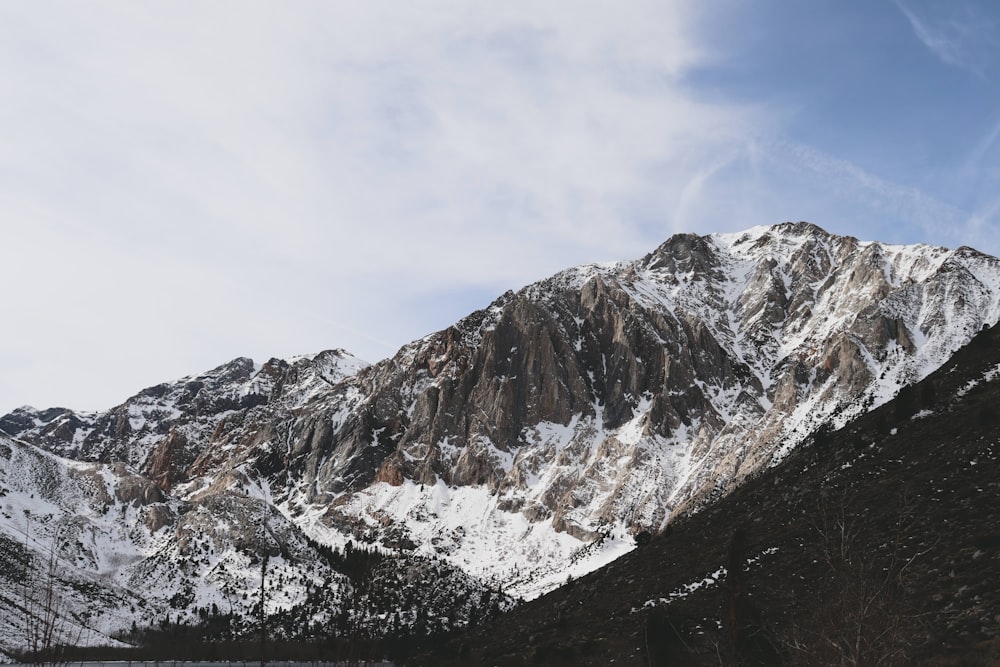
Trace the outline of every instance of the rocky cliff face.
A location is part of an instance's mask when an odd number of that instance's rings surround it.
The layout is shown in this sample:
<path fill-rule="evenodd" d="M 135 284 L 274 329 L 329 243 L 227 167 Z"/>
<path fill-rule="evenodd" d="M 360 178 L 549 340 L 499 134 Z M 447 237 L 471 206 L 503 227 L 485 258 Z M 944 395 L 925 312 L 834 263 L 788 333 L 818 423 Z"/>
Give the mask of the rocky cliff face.
<path fill-rule="evenodd" d="M 810 224 L 790 224 L 717 237 L 675 236 L 638 262 L 575 268 L 501 299 L 451 328 L 404 348 L 394 359 L 370 369 L 358 382 L 365 399 L 357 409 L 368 427 L 358 433 L 383 462 L 376 478 L 392 484 L 410 480 L 426 489 L 418 503 L 440 502 L 427 488 L 437 483 L 453 489 L 486 488 L 489 519 L 512 527 L 511 512 L 586 542 L 660 526 L 675 512 L 711 500 L 785 454 L 825 420 L 840 424 L 890 398 L 899 388 L 925 376 L 998 316 L 998 261 L 969 249 L 888 246 L 833 236 Z M 373 502 L 405 530 L 413 531 L 409 494 L 372 486 L 353 497 L 347 511 L 363 515 Z"/>
<path fill-rule="evenodd" d="M 454 637 L 450 646 L 411 660 L 417 665 L 606 665 L 610 664 L 716 666 L 727 651 L 734 665 L 833 665 L 838 664 L 985 665 L 1000 659 L 1000 559 L 990 557 L 1000 545 L 1000 430 L 995 408 L 1000 401 L 1000 326 L 982 332 L 938 370 L 885 405 L 790 453 L 780 464 L 743 483 L 734 493 L 672 523 L 669 530 L 613 563 L 485 625 Z"/>
<path fill-rule="evenodd" d="M 574 268 L 501 298 L 453 326 L 403 347 L 394 357 L 367 368 L 341 352 L 290 363 L 275 360 L 256 370 L 249 360 L 237 360 L 201 377 L 148 389 L 109 413 L 80 415 L 67 411 L 20 410 L 0 420 L 3 431 L 63 455 L 89 461 L 123 461 L 164 491 L 191 502 L 265 483 L 283 514 L 309 534 L 326 541 L 351 536 L 446 560 L 478 577 L 500 579 L 516 594 L 533 596 L 631 549 L 631 533 L 662 528 L 671 516 L 711 501 L 785 455 L 823 422 L 842 424 L 891 398 L 900 388 L 930 373 L 981 329 L 1000 319 L 1000 261 L 972 250 L 891 246 L 832 235 L 801 222 L 713 236 L 677 235 L 638 261 Z"/>

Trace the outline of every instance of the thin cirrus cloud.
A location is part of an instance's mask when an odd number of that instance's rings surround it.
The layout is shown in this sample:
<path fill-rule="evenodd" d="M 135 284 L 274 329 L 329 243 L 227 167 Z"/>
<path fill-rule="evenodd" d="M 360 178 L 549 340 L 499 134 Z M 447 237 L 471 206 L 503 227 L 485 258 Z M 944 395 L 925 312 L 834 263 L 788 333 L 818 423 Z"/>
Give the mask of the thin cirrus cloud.
<path fill-rule="evenodd" d="M 418 336 L 443 327 L 502 293 L 578 263 L 639 257 L 673 233 L 727 231 L 786 220 L 810 219 L 838 232 L 874 236 L 877 230 L 905 230 L 889 240 L 949 242 L 967 232 L 989 240 L 997 212 L 988 198 L 952 203 L 911 173 L 881 173 L 864 154 L 848 154 L 819 136 L 805 139 L 787 129 L 796 118 L 825 126 L 792 82 L 771 96 L 739 94 L 702 84 L 698 75 L 754 63 L 755 51 L 733 47 L 740 35 L 760 35 L 773 44 L 784 12 L 765 3 L 760 13 L 727 0 L 604 2 L 306 2 L 128 3 L 106 0 L 82 5 L 70 2 L 6 4 L 0 7 L 0 205 L 7 257 L 0 265 L 0 280 L 8 287 L 0 362 L 0 413 L 24 403 L 93 409 L 111 406 L 141 387 L 211 367 L 240 354 L 260 360 L 340 346 L 373 362 Z M 907 3 L 891 9 L 902 33 L 933 25 Z M 974 160 L 988 167 L 994 153 L 987 145 Z M 762 90 L 752 73 L 741 90 Z M 739 25 L 718 28 L 741 12 Z"/>
<path fill-rule="evenodd" d="M 940 60 L 950 65 L 961 67 L 982 75 L 990 63 L 998 41 L 998 27 L 991 15 L 980 10 L 980 4 L 969 0 L 950 0 L 946 2 L 933 2 L 913 3 L 896 0 L 895 4 L 908 20 L 917 38 Z"/>

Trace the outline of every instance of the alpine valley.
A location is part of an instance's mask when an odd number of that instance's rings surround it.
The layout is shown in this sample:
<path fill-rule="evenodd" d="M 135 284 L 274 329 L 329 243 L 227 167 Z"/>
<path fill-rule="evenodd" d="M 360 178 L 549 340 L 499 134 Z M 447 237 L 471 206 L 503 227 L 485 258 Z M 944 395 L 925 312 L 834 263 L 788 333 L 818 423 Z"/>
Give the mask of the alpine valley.
<path fill-rule="evenodd" d="M 253 633 L 262 602 L 271 634 L 295 639 L 336 631 L 373 637 L 463 628 L 555 589 L 631 552 L 637 543 L 718 505 L 823 434 L 849 426 L 944 365 L 978 334 L 1000 320 L 1000 260 L 966 247 L 895 246 L 832 235 L 809 223 L 788 223 L 731 234 L 673 236 L 646 256 L 633 261 L 576 267 L 501 297 L 450 327 L 404 346 L 392 358 L 369 365 L 340 350 L 260 364 L 242 357 L 202 374 L 149 388 L 104 413 L 22 407 L 0 418 L 0 652 L 28 649 L 40 620 L 58 613 L 55 642 L 111 645 L 131 642 L 142 630 L 225 619 L 225 633 Z"/>

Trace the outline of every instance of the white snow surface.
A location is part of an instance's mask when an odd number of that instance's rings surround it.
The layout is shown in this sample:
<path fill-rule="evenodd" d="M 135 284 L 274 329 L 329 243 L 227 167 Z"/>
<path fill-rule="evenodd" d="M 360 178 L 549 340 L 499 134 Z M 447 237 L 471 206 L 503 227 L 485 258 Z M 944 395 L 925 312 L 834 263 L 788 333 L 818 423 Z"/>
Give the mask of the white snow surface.
<path fill-rule="evenodd" d="M 0 586 L 0 609 L 31 609 L 37 617 L 44 609 L 46 590 L 51 587 L 54 595 L 55 641 L 79 645 L 120 645 L 111 634 L 128 629 L 133 621 L 140 627 L 155 624 L 167 617 L 193 620 L 196 608 L 216 604 L 221 610 L 236 609 L 248 615 L 253 601 L 240 598 L 240 592 L 260 588 L 260 567 L 234 545 L 245 530 L 265 530 L 277 535 L 294 530 L 285 518 L 258 501 L 222 496 L 210 507 L 199 507 L 186 514 L 178 531 L 150 527 L 151 511 L 179 512 L 176 500 L 142 505 L 120 499 L 137 480 L 149 484 L 121 465 L 111 466 L 70 461 L 0 435 L 0 548 L 10 567 L 27 569 L 17 585 Z M 320 562 L 305 572 L 279 556 L 268 562 L 268 612 L 289 607 L 305 598 L 304 577 L 317 587 L 327 581 L 339 585 L 338 575 Z M 16 650 L 28 644 L 29 629 L 24 614 L 0 614 L 0 649 Z M 174 609 L 170 600 L 180 593 L 190 597 L 182 609 Z"/>

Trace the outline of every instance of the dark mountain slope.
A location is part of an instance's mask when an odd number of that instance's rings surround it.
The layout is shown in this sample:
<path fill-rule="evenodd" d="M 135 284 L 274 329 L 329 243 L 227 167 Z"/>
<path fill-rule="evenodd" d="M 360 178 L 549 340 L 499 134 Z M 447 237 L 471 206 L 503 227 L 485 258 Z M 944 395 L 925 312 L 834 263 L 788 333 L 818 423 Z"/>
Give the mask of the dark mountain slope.
<path fill-rule="evenodd" d="M 820 432 L 778 466 L 761 473 L 721 501 L 679 521 L 649 543 L 609 565 L 521 607 L 490 624 L 453 638 L 437 654 L 424 656 L 420 664 L 571 665 L 866 664 L 996 665 L 1000 654 L 1000 333 L 997 327 L 983 332 L 942 368 L 889 403 L 834 432 Z"/>

